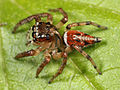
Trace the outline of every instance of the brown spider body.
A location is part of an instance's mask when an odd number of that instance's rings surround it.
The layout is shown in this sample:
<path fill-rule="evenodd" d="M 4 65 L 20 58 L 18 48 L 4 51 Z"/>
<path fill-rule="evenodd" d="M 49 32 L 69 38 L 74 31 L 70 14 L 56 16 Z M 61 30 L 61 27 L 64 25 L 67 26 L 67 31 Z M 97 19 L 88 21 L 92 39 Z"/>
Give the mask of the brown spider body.
<path fill-rule="evenodd" d="M 27 41 L 29 41 L 25 44 L 28 45 L 32 43 L 33 45 L 37 45 L 39 47 L 33 50 L 32 48 L 31 50 L 20 53 L 15 56 L 16 59 L 29 56 L 35 56 L 39 54 L 42 50 L 44 53 L 44 60 L 40 65 L 37 70 L 36 75 L 37 78 L 39 74 L 48 63 L 50 62 L 51 58 L 56 59 L 62 58 L 63 56 L 63 60 L 61 65 L 57 73 L 53 76 L 49 82 L 50 83 L 59 75 L 61 74 L 64 69 L 67 62 L 67 54 L 71 52 L 72 52 L 73 48 L 74 48 L 78 51 L 90 61 L 99 74 L 101 74 L 100 70 L 98 69 L 96 65 L 92 59 L 87 53 L 82 50 L 82 47 L 86 47 L 97 42 L 101 41 L 102 40 L 98 38 L 94 38 L 94 37 L 78 31 L 72 31 L 74 30 L 69 31 L 71 28 L 72 27 L 86 25 L 92 25 L 102 29 L 107 29 L 107 27 L 102 26 L 93 22 L 88 21 L 84 22 L 80 22 L 76 23 L 68 24 L 66 28 L 67 32 L 64 33 L 63 37 L 59 34 L 58 30 L 68 21 L 68 17 L 66 12 L 61 8 L 56 8 L 58 9 L 51 9 L 48 11 L 59 12 L 64 16 L 61 20 L 57 25 L 53 25 L 52 22 L 52 15 L 48 13 L 42 13 L 33 15 L 26 18 L 17 23 L 15 27 L 14 28 L 13 33 L 15 33 L 17 28 L 22 25 L 35 19 L 36 23 L 29 30 L 27 34 Z M 46 22 L 42 22 L 41 19 L 41 17 L 47 17 L 47 21 Z M 32 40 L 30 40 L 30 32 L 32 32 Z M 59 48 L 59 53 L 58 51 Z"/>
<path fill-rule="evenodd" d="M 56 38 L 55 37 L 53 31 L 57 32 L 57 28 L 53 25 L 49 23 L 51 22 L 44 23 L 46 22 L 38 22 L 33 26 L 31 27 L 33 28 L 31 28 L 33 32 L 32 31 L 32 35 L 34 42 L 38 42 L 40 43 L 46 41 L 50 41 L 48 42 L 54 41 L 52 40 Z M 38 43 L 36 44 L 40 45 Z M 60 38 L 60 37 L 59 36 L 59 38 Z"/>

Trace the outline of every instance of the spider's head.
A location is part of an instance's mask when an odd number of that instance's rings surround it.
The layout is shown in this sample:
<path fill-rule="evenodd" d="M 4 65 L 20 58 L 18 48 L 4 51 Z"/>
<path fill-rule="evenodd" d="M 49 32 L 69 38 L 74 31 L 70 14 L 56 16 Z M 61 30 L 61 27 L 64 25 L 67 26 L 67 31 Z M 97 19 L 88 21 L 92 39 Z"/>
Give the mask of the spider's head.
<path fill-rule="evenodd" d="M 53 36 L 54 36 L 54 31 L 57 31 L 54 29 L 56 29 L 54 25 L 53 25 L 48 22 L 47 23 L 43 22 L 37 22 L 32 28 L 33 32 L 32 33 L 32 37 L 33 37 L 35 41 L 39 41 L 40 42 L 48 40 L 51 41 Z"/>

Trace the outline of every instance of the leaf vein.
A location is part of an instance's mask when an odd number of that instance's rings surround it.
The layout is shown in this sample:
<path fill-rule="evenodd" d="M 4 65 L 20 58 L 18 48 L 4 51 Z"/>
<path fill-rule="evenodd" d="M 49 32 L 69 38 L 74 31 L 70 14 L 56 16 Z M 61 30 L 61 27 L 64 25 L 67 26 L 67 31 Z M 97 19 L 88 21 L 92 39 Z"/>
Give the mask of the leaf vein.
<path fill-rule="evenodd" d="M 82 74 L 82 75 L 87 82 L 89 82 L 89 85 L 93 88 L 97 90 L 96 87 L 91 83 L 93 82 L 90 82 L 89 78 L 85 75 Z M 79 69 L 79 68 L 73 61 L 71 58 L 70 60 L 78 71 L 81 73 L 83 72 Z"/>

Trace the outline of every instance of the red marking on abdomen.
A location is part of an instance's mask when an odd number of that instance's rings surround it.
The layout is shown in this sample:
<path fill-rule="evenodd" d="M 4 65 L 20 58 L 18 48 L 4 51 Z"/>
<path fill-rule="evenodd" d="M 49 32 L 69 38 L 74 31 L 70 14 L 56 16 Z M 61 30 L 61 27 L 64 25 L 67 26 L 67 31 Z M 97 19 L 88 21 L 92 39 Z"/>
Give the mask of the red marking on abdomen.
<path fill-rule="evenodd" d="M 94 40 L 95 42 L 94 36 L 91 36 L 79 31 L 71 30 L 67 32 L 67 44 L 71 46 L 71 45 L 84 46 L 90 44 L 94 44 L 95 43 Z"/>

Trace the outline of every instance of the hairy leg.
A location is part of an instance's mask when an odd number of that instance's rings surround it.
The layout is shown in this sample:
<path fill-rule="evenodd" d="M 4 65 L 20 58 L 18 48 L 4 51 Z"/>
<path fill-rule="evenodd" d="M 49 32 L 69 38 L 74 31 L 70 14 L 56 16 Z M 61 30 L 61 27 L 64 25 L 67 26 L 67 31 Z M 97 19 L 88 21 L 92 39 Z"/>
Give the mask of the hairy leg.
<path fill-rule="evenodd" d="M 32 15 L 20 21 L 16 24 L 12 33 L 15 33 L 17 28 L 22 25 L 31 21 L 34 19 L 36 20 L 36 22 L 40 20 L 40 17 L 47 17 L 47 22 L 53 23 L 52 22 L 52 15 L 48 13 L 42 13 L 38 14 Z"/>
<path fill-rule="evenodd" d="M 85 57 L 90 61 L 96 70 L 99 74 L 100 76 L 102 74 L 93 60 L 86 52 L 81 49 L 81 47 L 76 46 L 72 46 Z"/>
<path fill-rule="evenodd" d="M 36 74 L 36 78 L 37 78 L 39 74 L 48 63 L 50 62 L 51 56 L 48 52 L 47 54 L 46 52 L 44 60 L 40 65 L 37 70 Z"/>
<path fill-rule="evenodd" d="M 58 52 L 57 48 L 56 50 L 52 51 L 52 55 L 53 59 L 57 60 L 61 58 L 62 58 L 62 57 L 64 53 L 65 52 Z"/>
<path fill-rule="evenodd" d="M 61 66 L 58 71 L 51 79 L 48 83 L 50 84 L 57 76 L 61 74 L 66 65 L 67 61 L 67 53 L 65 53 L 63 54 L 63 58 L 64 58 L 62 63 Z"/>
<path fill-rule="evenodd" d="M 73 27 L 86 25 L 92 25 L 102 29 L 107 29 L 107 27 L 99 25 L 99 24 L 89 21 L 84 21 L 86 22 L 79 22 L 68 24 L 66 27 L 67 30 L 70 30 L 72 26 Z"/>
<path fill-rule="evenodd" d="M 68 20 L 68 16 L 66 12 L 61 8 L 56 8 L 58 9 L 49 9 L 49 11 L 55 12 L 59 12 L 64 16 L 60 22 L 56 25 L 56 28 L 59 28 L 65 24 Z"/>
<path fill-rule="evenodd" d="M 57 48 L 56 50 L 52 51 L 52 55 L 53 59 L 57 60 L 63 57 L 64 53 L 65 52 L 58 52 Z M 73 48 L 71 47 L 67 47 L 66 49 L 65 47 L 65 51 L 68 55 L 68 53 L 72 52 Z"/>
<path fill-rule="evenodd" d="M 40 52 L 44 50 L 43 48 L 39 47 L 37 49 L 33 50 L 34 49 L 20 53 L 15 56 L 16 59 L 29 56 L 35 56 L 39 54 Z"/>

